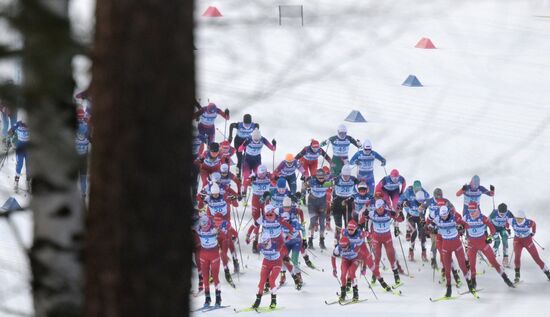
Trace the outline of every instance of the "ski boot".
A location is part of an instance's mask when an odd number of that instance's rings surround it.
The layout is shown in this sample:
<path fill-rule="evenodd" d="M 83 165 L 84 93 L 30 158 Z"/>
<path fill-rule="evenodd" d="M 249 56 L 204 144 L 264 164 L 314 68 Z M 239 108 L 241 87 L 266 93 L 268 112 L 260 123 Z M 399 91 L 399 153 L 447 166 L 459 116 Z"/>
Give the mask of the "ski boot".
<path fill-rule="evenodd" d="M 395 285 L 397 286 L 401 285 L 401 282 L 398 270 L 396 269 L 393 270 L 394 275 Z"/>
<path fill-rule="evenodd" d="M 375 285 L 376 281 L 376 276 L 375 278 L 374 272 L 371 278 L 370 284 L 373 285 Z"/>
<path fill-rule="evenodd" d="M 235 287 L 235 285 L 232 279 L 232 278 L 229 268 L 225 268 L 224 271 L 225 274 L 225 278 L 229 285 L 230 284 L 234 289 Z"/>
<path fill-rule="evenodd" d="M 352 301 L 357 302 L 359 299 L 358 288 L 357 284 L 356 286 L 353 286 L 352 291 L 353 289 L 353 294 Z"/>
<path fill-rule="evenodd" d="M 409 261 L 414 262 L 414 253 L 413 249 L 409 249 L 408 258 Z"/>
<path fill-rule="evenodd" d="M 326 248 L 325 243 L 325 239 L 324 237 L 320 237 L 320 239 L 319 243 L 320 249 L 325 250 Z"/>
<path fill-rule="evenodd" d="M 351 287 L 352 283 L 351 279 L 348 278 L 346 282 L 346 291 L 349 292 L 351 291 Z"/>
<path fill-rule="evenodd" d="M 472 288 L 476 289 L 477 288 L 477 284 L 476 277 L 472 277 L 470 280 L 470 281 Z"/>
<path fill-rule="evenodd" d="M 255 254 L 259 254 L 258 245 L 258 241 L 256 240 L 255 239 L 252 243 L 252 252 Z"/>
<path fill-rule="evenodd" d="M 520 268 L 515 268 L 515 276 L 514 283 L 516 284 L 520 282 Z"/>
<path fill-rule="evenodd" d="M 457 287 L 460 287 L 462 284 L 460 277 L 457 270 L 456 269 L 452 269 L 452 273 Z"/>
<path fill-rule="evenodd" d="M 220 307 L 221 305 L 222 298 L 221 297 L 221 290 L 216 290 L 215 293 L 215 307 Z"/>
<path fill-rule="evenodd" d="M 280 280 L 279 285 L 284 285 L 286 282 L 286 271 L 281 271 L 280 276 Z"/>
<path fill-rule="evenodd" d="M 198 291 L 200 292 L 204 290 L 203 279 L 203 278 L 202 274 L 199 274 L 198 279 L 199 279 L 198 286 Z"/>
<path fill-rule="evenodd" d="M 346 293 L 346 287 L 344 286 L 342 286 L 340 292 L 339 302 L 341 303 L 345 301 Z"/>
<path fill-rule="evenodd" d="M 431 267 L 435 270 L 439 269 L 438 268 L 437 261 L 435 257 L 432 257 L 430 261 L 431 263 Z"/>
<path fill-rule="evenodd" d="M 427 253 L 426 254 L 426 249 L 423 249 L 421 255 L 422 262 L 428 262 Z"/>
<path fill-rule="evenodd" d="M 545 272 L 544 270 L 544 273 L 550 281 L 550 270 L 546 270 Z"/>
<path fill-rule="evenodd" d="M 469 279 L 466 279 L 467 285 L 470 292 L 471 293 L 475 295 L 477 294 L 476 289 L 474 283 L 475 285 L 475 282 Z"/>
<path fill-rule="evenodd" d="M 446 287 L 446 291 L 445 296 L 446 298 L 450 298 L 452 295 L 452 287 L 451 285 L 447 285 Z"/>
<path fill-rule="evenodd" d="M 211 303 L 211 298 L 209 293 L 205 293 L 205 302 L 203 306 L 204 307 L 209 307 Z"/>
<path fill-rule="evenodd" d="M 240 273 L 240 267 L 238 259 L 234 258 L 233 261 L 234 269 L 234 273 Z"/>
<path fill-rule="evenodd" d="M 512 287 L 510 288 L 514 288 L 515 287 L 511 280 L 510 280 L 505 272 L 503 272 L 501 276 L 502 276 L 503 279 L 507 286 Z M 549 278 L 550 280 L 550 277 Z"/>
<path fill-rule="evenodd" d="M 383 278 L 379 278 L 378 280 L 382 288 L 387 292 L 392 292 L 392 290 L 390 286 L 385 282 Z M 373 275 L 373 279 L 375 282 L 375 279 Z"/>
<path fill-rule="evenodd" d="M 275 309 L 277 305 L 276 294 L 271 294 L 271 302 L 269 308 L 271 309 Z"/>
<path fill-rule="evenodd" d="M 269 293 L 270 291 L 270 286 L 269 281 L 266 281 L 265 285 L 264 286 L 264 293 Z"/>
<path fill-rule="evenodd" d="M 311 261 L 310 260 L 308 255 L 307 254 L 303 256 L 303 258 L 307 266 L 313 269 L 315 268 L 315 267 Z"/>
<path fill-rule="evenodd" d="M 262 296 L 261 294 L 257 294 L 256 296 L 256 300 L 255 301 L 251 307 L 254 308 L 254 309 L 259 307 L 261 302 Z"/>
<path fill-rule="evenodd" d="M 313 243 L 313 237 L 309 237 L 308 239 L 307 248 L 313 250 L 315 249 Z"/>
<path fill-rule="evenodd" d="M 505 268 L 509 268 L 510 266 L 509 258 L 506 254 L 505 256 L 504 254 L 502 264 Z"/>
<path fill-rule="evenodd" d="M 301 273 L 297 272 L 299 273 L 294 274 L 293 277 L 295 283 L 295 287 L 298 291 L 299 290 L 301 289 L 303 285 L 303 281 L 301 275 Z"/>

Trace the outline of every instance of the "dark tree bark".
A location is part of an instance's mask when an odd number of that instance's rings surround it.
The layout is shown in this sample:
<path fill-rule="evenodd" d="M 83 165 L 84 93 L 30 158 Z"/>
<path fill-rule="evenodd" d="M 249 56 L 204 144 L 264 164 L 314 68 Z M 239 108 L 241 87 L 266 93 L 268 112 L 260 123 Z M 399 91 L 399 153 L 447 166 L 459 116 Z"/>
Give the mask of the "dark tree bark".
<path fill-rule="evenodd" d="M 190 192 L 192 106 L 194 102 L 193 0 L 98 0 L 96 6 L 96 26 L 93 56 L 93 79 L 91 92 L 93 103 L 94 141 L 92 150 L 90 208 L 86 220 L 85 264 L 86 268 L 85 316 L 93 317 L 142 316 L 185 316 L 189 314 L 189 296 L 191 272 L 191 236 L 190 231 L 192 206 Z"/>

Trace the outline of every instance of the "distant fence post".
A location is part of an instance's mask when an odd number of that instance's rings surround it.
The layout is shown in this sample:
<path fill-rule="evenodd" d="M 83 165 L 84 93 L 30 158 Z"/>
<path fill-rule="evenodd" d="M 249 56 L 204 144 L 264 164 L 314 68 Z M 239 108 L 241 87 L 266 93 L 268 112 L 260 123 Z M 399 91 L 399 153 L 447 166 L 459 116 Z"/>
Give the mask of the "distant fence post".
<path fill-rule="evenodd" d="M 303 16 L 303 5 L 280 5 L 278 6 L 279 10 L 279 25 L 282 25 L 282 19 L 283 17 L 288 18 L 299 18 L 301 19 L 301 23 L 302 27 L 304 25 Z"/>

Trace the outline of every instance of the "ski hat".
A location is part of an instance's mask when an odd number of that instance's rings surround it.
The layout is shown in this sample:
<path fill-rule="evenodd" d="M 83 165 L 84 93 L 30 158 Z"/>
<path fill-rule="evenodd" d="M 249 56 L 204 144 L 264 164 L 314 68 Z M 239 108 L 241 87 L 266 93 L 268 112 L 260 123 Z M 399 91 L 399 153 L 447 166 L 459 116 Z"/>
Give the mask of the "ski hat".
<path fill-rule="evenodd" d="M 515 218 L 525 219 L 526 218 L 526 214 L 524 210 L 518 210 L 518 211 L 515 216 Z"/>
<path fill-rule="evenodd" d="M 223 174 L 225 174 L 229 172 L 229 168 L 228 164 L 224 163 L 225 164 L 222 164 L 220 168 L 220 172 Z"/>
<path fill-rule="evenodd" d="M 468 207 L 467 207 L 469 211 L 476 211 L 478 208 L 478 203 L 474 201 L 470 201 L 468 204 Z"/>
<path fill-rule="evenodd" d="M 348 237 L 344 236 L 342 237 L 341 237 L 338 243 L 342 249 L 347 249 L 350 245 L 350 241 Z"/>
<path fill-rule="evenodd" d="M 323 177 L 325 177 L 326 176 L 325 171 L 321 168 L 316 171 L 316 175 L 314 176 L 320 177 L 318 178 Z"/>
<path fill-rule="evenodd" d="M 413 183 L 413 190 L 415 193 L 419 191 L 420 190 L 422 190 L 422 186 L 420 181 L 419 180 L 415 180 Z"/>
<path fill-rule="evenodd" d="M 205 215 L 204 215 L 199 218 L 199 226 L 202 228 L 209 228 L 211 224 L 211 222 L 209 218 Z"/>
<path fill-rule="evenodd" d="M 480 177 L 478 175 L 474 175 L 471 180 L 470 183 L 470 187 L 474 189 L 478 188 L 480 185 Z"/>
<path fill-rule="evenodd" d="M 440 188 L 436 188 L 433 193 L 434 197 L 434 198 L 439 199 L 441 199 L 443 197 L 443 193 L 441 189 Z"/>
<path fill-rule="evenodd" d="M 385 202 L 381 199 L 377 199 L 375 202 L 375 209 L 377 209 L 381 208 L 385 206 Z"/>
<path fill-rule="evenodd" d="M 366 139 L 363 144 L 363 149 L 366 150 L 372 150 L 372 145 L 370 140 Z"/>
<path fill-rule="evenodd" d="M 229 141 L 225 140 L 220 143 L 220 145 L 221 149 L 225 151 L 229 150 L 230 146 L 230 145 Z"/>
<path fill-rule="evenodd" d="M 369 189 L 366 183 L 364 182 L 360 182 L 357 186 L 358 191 L 362 190 L 363 189 L 369 190 L 367 189 Z"/>
<path fill-rule="evenodd" d="M 506 204 L 504 203 L 502 203 L 498 205 L 498 213 L 503 214 L 507 212 L 508 210 L 508 208 Z"/>
<path fill-rule="evenodd" d="M 216 194 L 220 194 L 220 188 L 218 184 L 216 183 L 215 183 L 211 186 L 210 191 L 212 195 Z"/>
<path fill-rule="evenodd" d="M 347 134 L 347 128 L 344 124 L 340 124 L 337 129 L 338 136 L 341 138 L 344 138 Z"/>
<path fill-rule="evenodd" d="M 286 188 L 286 179 L 282 177 L 280 177 L 277 181 L 276 185 L 278 189 L 282 189 Z"/>
<path fill-rule="evenodd" d="M 208 103 L 207 107 L 207 111 L 212 112 L 216 109 L 216 105 L 213 103 Z"/>
<path fill-rule="evenodd" d="M 286 208 L 290 208 L 292 205 L 292 201 L 290 197 L 286 196 L 287 197 L 284 197 L 282 204 L 283 208 L 288 207 Z"/>
<path fill-rule="evenodd" d="M 289 153 L 285 154 L 285 161 L 289 163 L 293 161 L 294 159 L 294 155 L 292 153 Z"/>
<path fill-rule="evenodd" d="M 267 167 L 264 165 L 260 165 L 257 170 L 258 175 L 263 175 L 267 173 Z"/>
<path fill-rule="evenodd" d="M 397 169 L 393 169 L 390 173 L 390 177 L 392 178 L 396 178 L 400 176 L 399 171 Z"/>
<path fill-rule="evenodd" d="M 275 220 L 277 214 L 276 211 L 275 207 L 271 205 L 267 205 L 269 206 L 272 208 L 267 208 L 267 206 L 266 207 L 264 210 L 265 210 L 265 217 L 266 219 L 271 221 Z"/>
<path fill-rule="evenodd" d="M 252 118 L 250 114 L 245 114 L 243 117 L 243 123 L 248 124 L 252 123 Z"/>
<path fill-rule="evenodd" d="M 210 177 L 211 181 L 215 183 L 219 183 L 219 182 L 221 179 L 221 174 L 219 172 L 215 172 L 210 175 Z"/>
<path fill-rule="evenodd" d="M 219 152 L 219 143 L 215 142 L 212 142 L 211 144 L 210 142 L 209 149 L 211 153 L 214 152 L 216 153 Z"/>
<path fill-rule="evenodd" d="M 351 175 L 351 171 L 352 169 L 351 165 L 347 164 L 343 166 L 341 171 L 341 175 L 344 176 L 349 176 Z"/>
<path fill-rule="evenodd" d="M 355 220 L 354 221 L 353 219 L 349 221 L 347 225 L 347 230 L 349 231 L 353 231 L 357 230 L 358 226 Z"/>
<path fill-rule="evenodd" d="M 314 139 L 312 139 L 310 143 L 310 147 L 313 149 L 318 149 L 320 145 L 318 140 Z"/>
<path fill-rule="evenodd" d="M 447 206 L 441 206 L 439 210 L 439 214 L 441 217 L 445 217 L 445 216 L 449 215 L 449 210 Z"/>
<path fill-rule="evenodd" d="M 256 128 L 255 128 L 252 133 L 251 136 L 252 136 L 252 140 L 256 142 L 260 141 L 262 136 L 261 135 L 260 131 Z"/>
<path fill-rule="evenodd" d="M 426 198 L 425 193 L 422 191 L 417 191 L 415 195 L 415 199 L 419 202 L 424 202 Z"/>
<path fill-rule="evenodd" d="M 264 212 L 266 213 L 273 212 L 275 208 L 273 205 L 269 204 L 267 204 L 264 208 Z"/>

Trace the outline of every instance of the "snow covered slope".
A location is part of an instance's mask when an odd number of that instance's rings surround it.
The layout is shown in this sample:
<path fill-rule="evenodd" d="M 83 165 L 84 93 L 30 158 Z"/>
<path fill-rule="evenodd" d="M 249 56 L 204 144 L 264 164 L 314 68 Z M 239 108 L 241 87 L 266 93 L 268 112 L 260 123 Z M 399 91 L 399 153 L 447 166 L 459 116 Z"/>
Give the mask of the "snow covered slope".
<path fill-rule="evenodd" d="M 410 183 L 418 178 L 430 192 L 440 186 L 448 198 L 458 206 L 463 202 L 453 195 L 474 174 L 480 174 L 482 184 L 496 186 L 496 203 L 506 202 L 512 211 L 522 208 L 537 222 L 539 230 L 536 239 L 543 245 L 550 246 L 547 185 L 550 168 L 549 163 L 550 83 L 550 1 L 385 1 L 315 0 L 289 1 L 199 0 L 195 14 L 199 22 L 196 37 L 199 95 L 205 104 L 207 98 L 232 112 L 232 120 L 241 120 L 243 113 L 251 113 L 254 120 L 261 123 L 263 136 L 278 140 L 277 163 L 286 152 L 296 153 L 313 138 L 324 139 L 334 134 L 337 127 L 351 110 L 360 110 L 369 122 L 365 124 L 348 124 L 349 134 L 362 140 L 369 138 L 375 149 L 388 159 L 388 168 L 398 168 Z M 288 286 L 281 289 L 278 300 L 284 311 L 270 313 L 278 316 L 329 315 L 345 312 L 359 312 L 369 315 L 379 313 L 385 316 L 476 315 L 483 314 L 545 316 L 550 306 L 550 284 L 528 255 L 523 255 L 522 284 L 518 289 L 508 290 L 495 272 L 481 263 L 487 272 L 478 278 L 478 286 L 484 289 L 478 301 L 467 295 L 453 302 L 430 303 L 427 297 L 443 295 L 444 289 L 432 280 L 432 269 L 417 262 L 409 265 L 415 278 L 404 277 L 403 297 L 382 294 L 377 287 L 379 301 L 374 300 L 364 281 L 360 281 L 360 296 L 370 298 L 367 303 L 342 307 L 324 306 L 323 300 L 333 298 L 339 286 L 330 273 L 329 253 L 313 252 L 319 257 L 312 260 L 325 269 L 325 273 L 304 269 L 311 275 L 304 277 L 306 285 L 299 292 Z M 248 268 L 234 290 L 223 284 L 223 304 L 239 307 L 252 305 L 256 291 L 260 259 L 245 246 L 243 255 Z M 299 27 L 299 21 L 285 20 L 283 26 L 278 25 L 277 4 L 304 4 L 304 27 Z M 400 86 L 409 74 L 415 74 L 423 84 L 422 89 Z M 430 37 L 438 49 L 428 50 L 413 48 L 421 37 Z M 202 12 L 213 4 L 225 17 L 216 19 L 201 17 Z M 489 211 L 492 207 L 492 200 L 485 196 L 482 200 L 482 210 Z M 271 169 L 272 163 L 271 153 L 265 150 L 263 160 Z M 208 313 L 219 316 L 231 313 L 226 309 Z M 377 179 L 385 172 L 378 167 L 374 172 Z M 202 303 L 203 297 L 192 300 L 195 307 Z M 550 261 L 550 255 L 546 251 L 541 253 L 544 260 Z M 216 125 L 223 130 L 223 121 L 219 120 Z M 384 272 L 385 278 L 391 280 L 391 273 Z"/>

